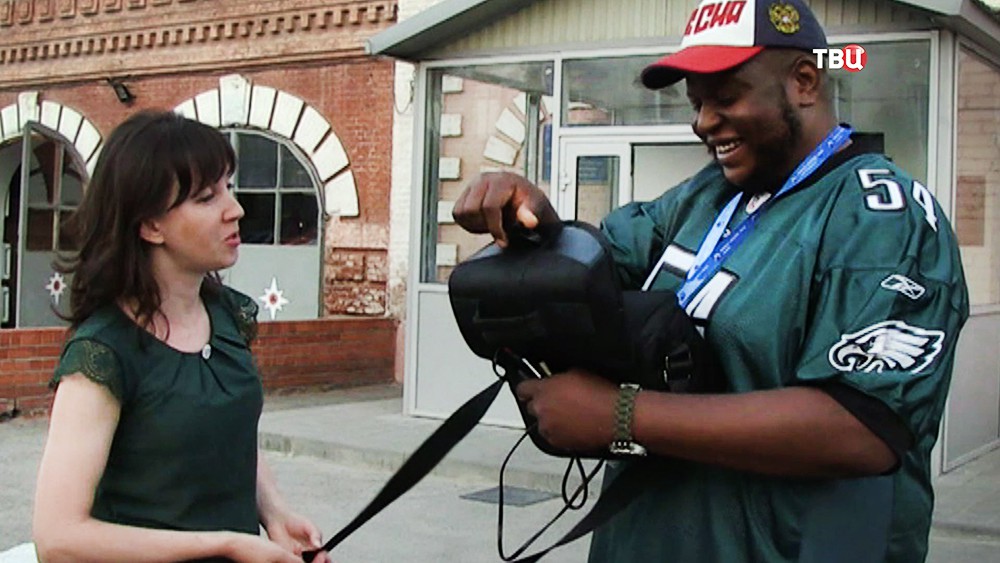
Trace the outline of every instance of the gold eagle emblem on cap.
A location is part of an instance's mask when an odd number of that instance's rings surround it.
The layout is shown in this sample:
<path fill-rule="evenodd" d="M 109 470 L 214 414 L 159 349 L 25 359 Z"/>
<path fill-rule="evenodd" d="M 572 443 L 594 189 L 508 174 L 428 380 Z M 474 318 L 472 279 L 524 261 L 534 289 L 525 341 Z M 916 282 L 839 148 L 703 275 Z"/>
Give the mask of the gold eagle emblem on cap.
<path fill-rule="evenodd" d="M 800 30 L 800 15 L 794 6 L 781 2 L 776 2 L 771 4 L 768 10 L 769 16 L 771 22 L 779 32 L 786 34 L 793 34 Z"/>

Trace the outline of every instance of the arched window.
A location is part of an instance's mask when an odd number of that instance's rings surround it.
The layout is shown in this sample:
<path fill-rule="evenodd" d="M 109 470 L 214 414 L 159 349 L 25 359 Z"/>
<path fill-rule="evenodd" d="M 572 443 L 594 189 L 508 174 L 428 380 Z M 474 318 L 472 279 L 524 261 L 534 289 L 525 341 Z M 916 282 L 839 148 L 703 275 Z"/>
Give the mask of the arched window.
<path fill-rule="evenodd" d="M 322 300 L 322 216 L 316 174 L 298 147 L 289 141 L 258 130 L 228 128 L 222 130 L 228 136 L 237 156 L 237 168 L 232 178 L 235 195 L 246 213 L 240 221 L 240 234 L 243 244 L 238 262 L 223 274 L 224 281 L 233 287 L 257 299 L 263 308 L 259 320 L 293 320 L 314 319 L 320 316 Z"/>
<path fill-rule="evenodd" d="M 241 222 L 241 236 L 244 244 L 267 245 L 318 245 L 320 240 L 320 212 L 315 181 L 294 147 L 258 132 L 245 130 L 228 130 L 228 134 L 237 155 L 238 165 L 232 180 L 237 197 L 246 212 Z"/>
<path fill-rule="evenodd" d="M 0 148 L 0 202 L 4 211 L 0 218 L 0 228 L 3 234 L 3 261 L 0 267 L 0 328 L 63 325 L 53 311 L 52 306 L 64 311 L 68 300 L 63 299 L 69 278 L 53 272 L 52 264 L 58 253 L 76 250 L 77 245 L 65 223 L 82 201 L 84 183 L 88 178 L 84 162 L 74 147 L 59 133 L 36 122 L 29 122 L 24 128 L 20 140 Z"/>
<path fill-rule="evenodd" d="M 26 180 L 28 194 L 26 218 L 26 251 L 66 251 L 75 249 L 75 245 L 64 223 L 80 203 L 83 195 L 83 182 L 86 176 L 81 164 L 75 160 L 68 147 L 61 141 L 32 132 L 30 143 L 33 149 L 22 164 L 28 166 Z"/>

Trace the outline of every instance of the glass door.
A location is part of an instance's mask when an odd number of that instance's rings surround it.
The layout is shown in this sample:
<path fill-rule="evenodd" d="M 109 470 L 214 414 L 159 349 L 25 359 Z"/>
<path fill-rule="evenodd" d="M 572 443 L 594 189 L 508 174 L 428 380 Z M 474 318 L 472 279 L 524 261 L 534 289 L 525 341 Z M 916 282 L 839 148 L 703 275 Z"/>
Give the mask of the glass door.
<path fill-rule="evenodd" d="M 565 139 L 561 151 L 563 164 L 560 168 L 559 191 L 557 210 L 563 219 L 575 219 L 596 225 L 612 210 L 632 199 L 632 145 L 627 142 L 615 142 L 591 140 Z"/>
<path fill-rule="evenodd" d="M 701 143 L 691 133 L 643 142 L 632 142 L 624 140 L 565 139 L 562 144 L 562 166 L 560 170 L 556 208 L 563 219 L 573 218 L 597 225 L 610 211 L 632 201 L 648 201 L 657 198 L 665 191 L 679 184 L 696 173 L 711 161 L 711 157 Z"/>
<path fill-rule="evenodd" d="M 81 201 L 87 174 L 82 160 L 71 145 L 56 133 L 35 123 L 29 123 L 25 128 L 21 144 L 20 165 L 10 185 L 4 236 L 5 272 L 9 272 L 3 283 L 4 299 L 3 328 L 64 325 L 55 310 L 68 310 L 68 278 L 54 270 L 53 263 L 60 255 L 64 257 L 75 250 L 75 244 L 66 222 Z M 16 212 L 18 220 L 12 220 Z"/>

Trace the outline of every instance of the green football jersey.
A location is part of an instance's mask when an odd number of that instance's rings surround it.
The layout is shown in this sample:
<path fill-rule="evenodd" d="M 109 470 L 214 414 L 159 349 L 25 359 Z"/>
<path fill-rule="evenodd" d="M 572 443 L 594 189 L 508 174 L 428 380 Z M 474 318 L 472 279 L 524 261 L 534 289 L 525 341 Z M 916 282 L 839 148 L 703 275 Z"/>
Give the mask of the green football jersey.
<path fill-rule="evenodd" d="M 724 563 L 845 560 L 834 553 L 817 554 L 815 545 L 851 544 L 855 536 L 874 533 L 886 550 L 873 560 L 911 563 L 925 559 L 933 501 L 929 463 L 948 389 L 958 333 L 968 315 L 968 298 L 957 244 L 949 222 L 928 190 L 880 154 L 863 154 L 854 146 L 838 154 L 792 192 L 773 202 L 744 241 L 686 307 L 721 362 L 733 393 L 829 382 L 844 384 L 884 403 L 900 418 L 915 439 L 896 472 L 884 477 L 852 480 L 814 480 L 770 477 L 681 461 L 664 474 L 662 481 L 594 535 L 590 561 Z M 610 239 L 622 280 L 627 288 L 640 288 L 652 274 L 651 289 L 678 289 L 695 259 L 695 253 L 722 208 L 737 192 L 713 163 L 654 202 L 630 204 L 610 214 L 601 226 Z M 729 226 L 733 228 L 762 202 L 745 196 Z M 864 488 L 882 480 L 878 495 Z"/>

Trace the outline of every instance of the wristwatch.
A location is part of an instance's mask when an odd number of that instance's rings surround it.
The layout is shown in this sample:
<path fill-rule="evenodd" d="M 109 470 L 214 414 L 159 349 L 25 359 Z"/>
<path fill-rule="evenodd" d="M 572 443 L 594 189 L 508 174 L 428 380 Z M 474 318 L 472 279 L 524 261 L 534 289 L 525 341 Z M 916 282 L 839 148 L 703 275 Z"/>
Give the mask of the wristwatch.
<path fill-rule="evenodd" d="M 636 393 L 641 389 L 639 385 L 632 383 L 621 383 L 615 411 L 615 437 L 608 450 L 614 455 L 640 457 L 647 454 L 646 448 L 634 441 L 632 434 L 632 427 Z"/>

